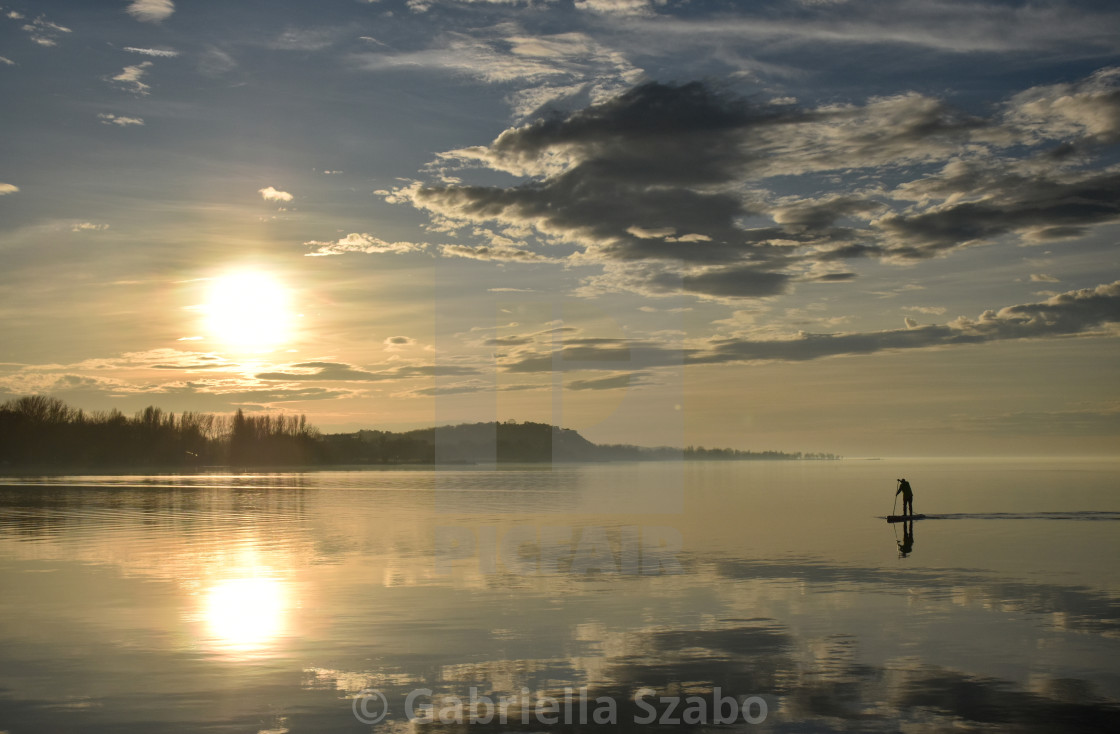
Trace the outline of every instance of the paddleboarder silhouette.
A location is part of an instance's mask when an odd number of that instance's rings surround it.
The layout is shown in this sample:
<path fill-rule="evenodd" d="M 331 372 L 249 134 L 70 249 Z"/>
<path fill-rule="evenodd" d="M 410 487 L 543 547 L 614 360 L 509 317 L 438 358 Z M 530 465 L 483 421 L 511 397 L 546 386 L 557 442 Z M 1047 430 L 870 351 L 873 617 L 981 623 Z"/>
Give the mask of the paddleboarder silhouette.
<path fill-rule="evenodd" d="M 903 497 L 903 510 L 901 514 L 913 516 L 913 492 L 910 483 L 904 478 L 900 478 L 898 488 L 896 492 L 896 496 L 901 493 Z"/>

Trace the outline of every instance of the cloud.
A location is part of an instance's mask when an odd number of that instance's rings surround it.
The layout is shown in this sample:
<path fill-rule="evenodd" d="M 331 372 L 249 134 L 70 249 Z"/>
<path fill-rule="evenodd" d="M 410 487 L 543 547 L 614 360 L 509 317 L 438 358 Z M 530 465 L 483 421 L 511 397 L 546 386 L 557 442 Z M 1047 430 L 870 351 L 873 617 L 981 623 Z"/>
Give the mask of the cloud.
<path fill-rule="evenodd" d="M 713 342 L 708 350 L 687 356 L 687 361 L 694 363 L 742 362 L 763 360 L 802 361 L 841 355 L 868 354 L 891 350 L 953 346 L 1011 340 L 1049 338 L 1091 334 L 1120 324 L 1120 280 L 1096 288 L 1071 291 L 1054 296 L 1043 302 L 1011 306 L 985 312 L 977 319 L 960 318 L 943 325 L 914 326 L 908 329 L 865 333 L 829 334 L 803 334 L 784 340 L 727 339 Z"/>
<path fill-rule="evenodd" d="M 127 394 L 141 391 L 135 385 L 120 379 L 69 373 L 38 372 L 32 368 L 23 370 L 0 378 L 0 391 L 13 395 L 41 394 L 54 395 L 75 392 L 102 392 L 116 395 Z"/>
<path fill-rule="evenodd" d="M 73 224 L 70 230 L 74 232 L 93 231 L 103 231 L 108 229 L 110 225 L 102 223 L 82 222 Z"/>
<path fill-rule="evenodd" d="M 499 245 L 495 246 L 472 246 L 455 244 L 457 245 L 441 245 L 439 249 L 440 255 L 486 261 L 511 262 L 560 262 L 560 258 L 554 258 L 539 254 L 529 250 L 516 247 Z"/>
<path fill-rule="evenodd" d="M 982 199 L 940 205 L 915 213 L 890 214 L 872 222 L 886 246 L 884 254 L 905 259 L 928 258 L 975 243 L 989 242 L 1003 235 L 1016 234 L 1039 240 L 1068 238 L 1084 233 L 1090 225 L 1120 221 L 1120 169 L 1052 175 L 1040 174 L 1030 177 L 1008 174 L 994 181 L 984 191 Z"/>
<path fill-rule="evenodd" d="M 386 338 L 383 342 L 386 351 L 397 351 L 415 344 L 416 340 L 410 337 L 397 335 Z"/>
<path fill-rule="evenodd" d="M 211 46 L 198 56 L 198 71 L 206 76 L 217 77 L 230 72 L 238 66 L 236 60 L 228 53 L 215 47 Z"/>
<path fill-rule="evenodd" d="M 7 183 L 0 183 L 0 196 L 8 195 L 20 191 L 19 187 L 15 185 Z"/>
<path fill-rule="evenodd" d="M 318 241 L 314 240 L 303 243 L 307 246 L 315 248 L 314 252 L 306 253 L 310 256 L 326 256 L 353 253 L 381 254 L 385 253 L 400 254 L 427 249 L 428 244 L 405 242 L 388 242 L 367 233 L 352 233 L 336 241 Z"/>
<path fill-rule="evenodd" d="M 14 372 L 0 377 L 0 391 L 15 394 L 41 393 L 62 395 L 77 394 L 99 394 L 117 398 L 158 395 L 189 398 L 193 410 L 229 410 L 234 406 L 259 405 L 297 401 L 334 399 L 355 396 L 354 391 L 296 384 L 280 384 L 259 381 L 237 374 L 244 369 L 218 355 L 201 352 L 190 352 L 164 348 L 122 354 L 114 357 L 88 359 L 75 364 L 22 365 Z M 208 375 L 197 379 L 162 381 L 173 372 L 193 373 L 200 372 Z"/>
<path fill-rule="evenodd" d="M 775 225 L 745 228 L 741 221 L 769 213 L 772 207 L 742 189 L 746 180 L 893 161 L 895 165 L 926 160 L 945 144 L 940 138 L 962 134 L 979 124 L 928 99 L 906 98 L 876 101 L 864 108 L 795 109 L 787 105 L 758 105 L 719 94 L 699 83 L 676 85 L 649 83 L 564 118 L 552 117 L 506 131 L 489 146 L 450 152 L 444 158 L 533 178 L 531 183 L 514 187 L 455 185 L 415 186 L 395 191 L 389 200 L 408 201 L 443 221 L 533 228 L 544 237 L 576 243 L 584 248 L 583 261 L 676 261 L 684 266 L 678 290 L 715 297 L 738 298 L 779 294 L 794 277 L 776 266 L 792 264 L 793 248 L 802 244 L 850 243 L 852 229 L 834 226 L 839 219 L 879 211 L 885 204 L 854 196 L 774 209 Z M 667 293 L 675 276 L 664 268 L 650 267 L 647 289 Z M 806 135 L 825 144 L 814 147 L 803 142 Z M 632 272 L 627 279 L 638 289 Z"/>
<path fill-rule="evenodd" d="M 566 384 L 566 388 L 573 391 L 596 390 L 623 389 L 638 384 L 644 373 L 625 373 L 603 378 L 581 379 L 572 381 Z"/>
<path fill-rule="evenodd" d="M 382 48 L 354 55 L 350 58 L 358 68 L 369 71 L 396 69 L 431 70 L 461 74 L 491 83 L 515 86 L 509 98 L 516 117 L 524 118 L 551 104 L 581 98 L 601 101 L 614 96 L 640 79 L 642 72 L 619 52 L 606 46 L 585 33 L 529 34 L 512 24 L 502 24 L 489 29 L 453 32 L 436 39 L 429 48 L 414 51 L 394 52 Z"/>
<path fill-rule="evenodd" d="M 100 113 L 96 116 L 101 120 L 102 124 L 110 124 L 124 127 L 131 126 L 142 126 L 145 124 L 143 119 L 136 117 L 120 116 L 110 113 Z"/>
<path fill-rule="evenodd" d="M 1007 106 L 1006 119 L 1019 130 L 1037 140 L 1078 138 L 1097 143 L 1111 143 L 1120 139 L 1120 69 L 1114 67 L 1099 70 L 1087 78 L 1070 83 L 1035 87 L 1014 96 Z"/>
<path fill-rule="evenodd" d="M 72 33 L 71 29 L 47 20 L 41 15 L 22 26 L 22 30 L 26 32 L 34 43 L 47 47 L 57 46 L 57 40 L 63 33 Z M 19 14 L 8 13 L 8 17 L 16 20 L 24 18 Z"/>
<path fill-rule="evenodd" d="M 456 365 L 402 365 L 370 370 L 363 370 L 347 363 L 329 362 L 308 362 L 289 365 L 299 372 L 268 372 L 255 375 L 256 380 L 290 382 L 299 381 L 339 381 L 378 382 L 421 377 L 444 376 L 465 376 L 478 374 L 478 370 L 472 367 Z"/>
<path fill-rule="evenodd" d="M 120 73 L 115 76 L 111 77 L 111 81 L 117 82 L 119 86 L 138 95 L 148 95 L 150 86 L 142 81 L 148 70 L 154 63 L 149 61 L 144 61 L 137 65 L 125 66 Z"/>
<path fill-rule="evenodd" d="M 1120 282 L 1058 294 L 1042 302 L 1010 306 L 985 312 L 975 319 L 961 317 L 944 324 L 922 325 L 907 317 L 904 329 L 827 334 L 801 333 L 784 338 L 763 339 L 748 337 L 719 338 L 677 349 L 650 341 L 611 339 L 565 339 L 559 348 L 542 351 L 540 342 L 502 356 L 498 361 L 504 373 L 530 373 L 568 370 L 633 371 L 669 366 L 779 361 L 794 362 L 913 349 L 943 348 L 1014 340 L 1106 335 L 1114 337 L 1120 326 Z"/>
<path fill-rule="evenodd" d="M 680 366 L 684 357 L 692 351 L 672 349 L 660 343 L 642 340 L 597 338 L 585 339 L 564 339 L 559 348 L 541 352 L 533 348 L 512 352 L 499 358 L 501 370 L 508 373 L 534 373 L 564 371 L 615 371 L 631 372 L 660 367 Z"/>
<path fill-rule="evenodd" d="M 1017 52 L 1082 56 L 1099 52 L 1111 53 L 1115 45 L 1112 29 L 1120 22 L 1120 15 L 1107 3 L 1091 7 L 1062 3 L 1021 5 L 961 0 L 867 0 L 859 2 L 818 3 L 768 7 L 764 13 L 696 19 L 662 16 L 635 24 L 631 32 L 643 32 L 655 43 L 667 37 L 697 42 L 709 48 L 730 39 L 754 45 L 781 43 L 796 50 L 826 45 L 846 49 L 873 46 L 907 46 L 913 50 L 930 49 L 951 54 Z M 900 64 L 906 61 L 900 51 L 896 54 Z"/>
<path fill-rule="evenodd" d="M 260 193 L 263 199 L 267 201 L 284 202 L 289 202 L 293 200 L 293 195 L 288 192 L 279 190 L 272 186 L 260 189 L 257 193 Z"/>
<path fill-rule="evenodd" d="M 626 15 L 642 15 L 650 13 L 652 4 L 651 0 L 575 0 L 575 6 L 579 9 L 603 14 Z M 657 4 L 664 5 L 664 0 L 660 0 Z"/>
<path fill-rule="evenodd" d="M 1060 279 L 1050 275 L 1044 274 L 1030 274 L 1030 282 L 1036 282 L 1055 283 L 1060 282 Z"/>
<path fill-rule="evenodd" d="M 12 66 L 16 65 L 14 61 L 3 56 L 0 56 L 0 63 L 5 65 Z"/>
<path fill-rule="evenodd" d="M 268 44 L 269 48 L 280 50 L 307 51 L 321 50 L 332 45 L 345 33 L 345 29 L 335 28 L 289 28 Z"/>
<path fill-rule="evenodd" d="M 175 10 L 174 3 L 170 0 L 134 0 L 125 11 L 141 22 L 159 22 L 171 16 Z"/>
<path fill-rule="evenodd" d="M 441 255 L 510 262 L 542 260 L 530 242 L 515 243 L 489 229 L 524 232 L 542 244 L 563 243 L 577 247 L 566 263 L 599 266 L 603 272 L 584 279 L 583 294 L 628 290 L 649 296 L 683 294 L 728 301 L 781 295 L 801 281 L 844 282 L 857 276 L 839 263 L 867 257 L 896 262 L 925 260 L 1007 237 L 1043 242 L 1080 236 L 1093 226 L 1120 221 L 1120 167 L 1085 166 L 1093 147 L 1120 138 L 1120 73 L 1104 69 L 1077 83 L 1036 87 L 1014 96 L 987 117 L 956 109 L 944 101 L 914 93 L 802 108 L 787 100 L 775 103 L 741 99 L 698 82 L 679 84 L 645 83 L 607 100 L 567 114 L 551 114 L 503 132 L 489 144 L 444 152 L 435 165 L 500 172 L 521 178 L 514 186 L 476 185 L 446 176 L 434 184 L 413 183 L 385 194 L 388 202 L 409 204 L 428 213 L 438 230 L 469 229 L 484 242 L 444 246 Z M 862 186 L 848 186 L 846 193 L 807 197 L 773 192 L 799 177 L 805 189 L 816 190 L 823 175 L 858 177 Z M 1065 144 L 1078 147 L 1077 166 L 1055 157 Z"/>
<path fill-rule="evenodd" d="M 143 47 L 124 47 L 123 50 L 129 52 L 149 56 L 165 58 L 171 58 L 176 57 L 180 54 L 177 50 L 171 49 L 141 48 Z"/>
<path fill-rule="evenodd" d="M 187 382 L 165 384 L 147 392 L 172 396 L 188 396 L 192 399 L 191 404 L 197 406 L 199 398 L 210 397 L 210 403 L 219 409 L 228 406 L 260 406 L 278 403 L 295 402 L 311 400 L 327 400 L 356 397 L 353 392 L 346 390 L 336 390 L 318 387 L 302 386 L 269 386 L 265 388 L 247 388 L 242 380 L 211 380 L 201 379 Z"/>

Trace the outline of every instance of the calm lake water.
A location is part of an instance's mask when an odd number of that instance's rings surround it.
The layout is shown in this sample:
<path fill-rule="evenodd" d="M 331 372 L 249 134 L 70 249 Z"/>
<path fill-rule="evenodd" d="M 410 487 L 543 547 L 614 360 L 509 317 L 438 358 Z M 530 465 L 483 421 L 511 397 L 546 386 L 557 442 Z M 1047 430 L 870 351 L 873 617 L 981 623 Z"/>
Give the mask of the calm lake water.
<path fill-rule="evenodd" d="M 718 716 L 740 731 L 1120 731 L 1120 463 L 1108 461 L 887 460 L 827 462 L 707 462 L 220 475 L 0 479 L 0 732 L 363 732 L 480 730 L 507 731 L 603 731 L 595 712 L 621 730 L 705 729 Z M 885 523 L 901 475 L 914 484 L 916 512 L 932 515 L 907 529 Z"/>

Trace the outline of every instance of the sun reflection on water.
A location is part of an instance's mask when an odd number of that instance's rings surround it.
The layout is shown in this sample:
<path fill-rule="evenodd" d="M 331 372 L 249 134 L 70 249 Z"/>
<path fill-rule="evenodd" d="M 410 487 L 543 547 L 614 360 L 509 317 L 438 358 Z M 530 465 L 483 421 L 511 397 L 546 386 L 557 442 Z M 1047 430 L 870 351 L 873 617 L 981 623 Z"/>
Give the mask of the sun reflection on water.
<path fill-rule="evenodd" d="M 270 651 L 286 632 L 291 603 L 288 585 L 279 579 L 264 577 L 226 579 L 215 583 L 204 592 L 202 616 L 210 642 L 224 653 L 236 655 L 255 655 Z"/>

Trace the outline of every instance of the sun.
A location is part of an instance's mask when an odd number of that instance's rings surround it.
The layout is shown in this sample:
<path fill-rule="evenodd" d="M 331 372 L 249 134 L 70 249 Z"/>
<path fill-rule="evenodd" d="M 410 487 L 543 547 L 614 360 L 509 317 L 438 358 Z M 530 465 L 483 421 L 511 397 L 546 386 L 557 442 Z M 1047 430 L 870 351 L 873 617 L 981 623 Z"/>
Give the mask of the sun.
<path fill-rule="evenodd" d="M 260 272 L 235 272 L 211 280 L 204 308 L 206 332 L 229 349 L 244 351 L 269 351 L 291 340 L 292 324 L 289 291 L 280 281 L 268 274 Z"/>

